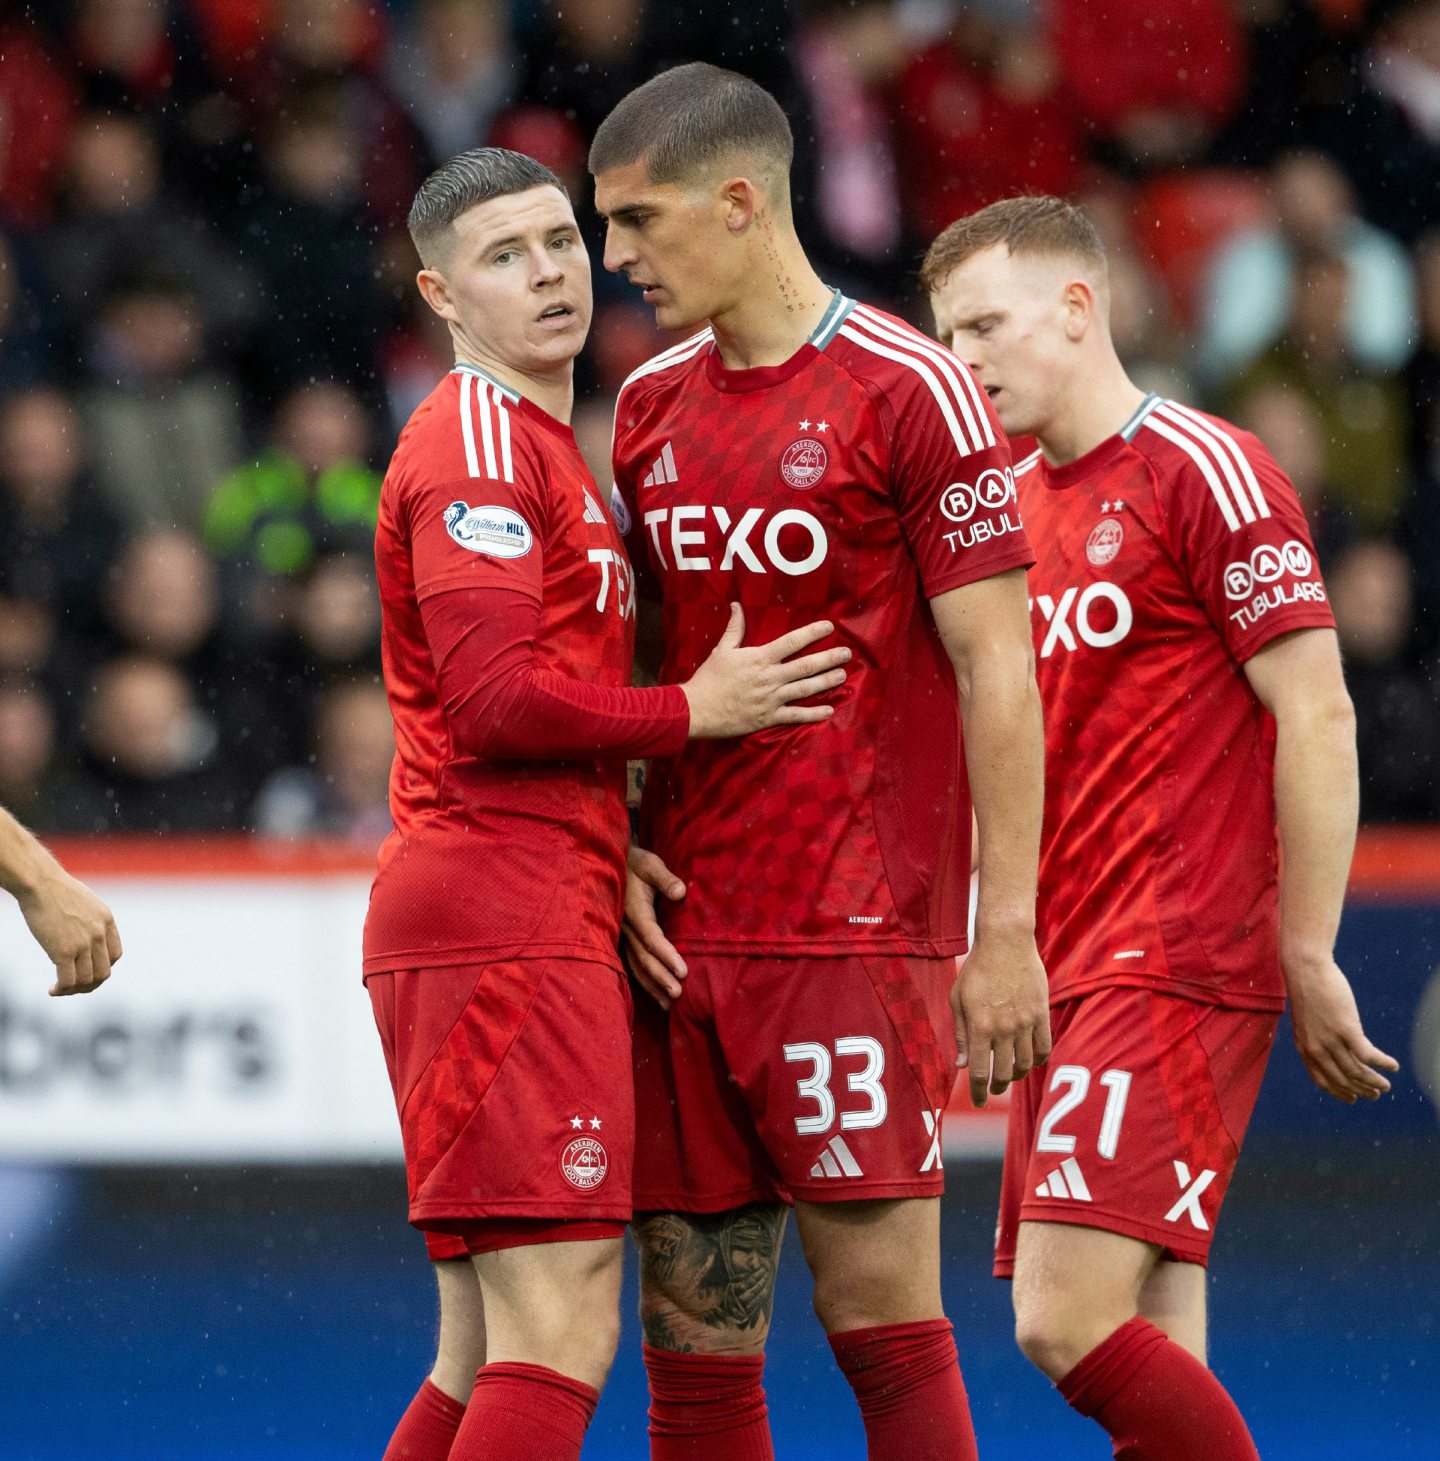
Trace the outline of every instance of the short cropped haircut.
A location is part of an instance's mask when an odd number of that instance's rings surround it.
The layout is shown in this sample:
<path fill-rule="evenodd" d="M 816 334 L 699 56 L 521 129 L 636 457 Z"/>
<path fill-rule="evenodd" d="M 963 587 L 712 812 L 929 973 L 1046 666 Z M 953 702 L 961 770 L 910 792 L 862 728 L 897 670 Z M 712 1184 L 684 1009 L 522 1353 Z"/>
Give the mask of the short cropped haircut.
<path fill-rule="evenodd" d="M 928 295 L 938 289 L 953 270 L 972 255 L 1003 243 L 1011 254 L 1050 254 L 1076 257 L 1106 273 L 1105 250 L 1095 226 L 1079 207 L 1055 196 L 1035 195 L 1006 198 L 952 223 L 932 242 L 920 270 L 920 284 Z"/>
<path fill-rule="evenodd" d="M 794 143 L 788 120 L 776 99 L 759 84 L 738 73 L 700 62 L 672 67 L 630 93 L 613 109 L 598 129 L 590 150 L 588 167 L 593 175 L 644 160 L 653 183 L 682 183 L 714 168 L 736 153 L 751 154 L 786 177 L 793 159 Z M 788 193 L 772 201 L 788 205 Z"/>
<path fill-rule="evenodd" d="M 416 195 L 407 219 L 408 229 L 421 259 L 428 267 L 437 254 L 437 246 L 451 226 L 469 209 L 495 198 L 521 193 L 538 186 L 553 186 L 568 198 L 568 191 L 558 176 L 543 164 L 526 155 L 503 148 L 488 147 L 469 150 L 452 157 L 425 180 Z"/>

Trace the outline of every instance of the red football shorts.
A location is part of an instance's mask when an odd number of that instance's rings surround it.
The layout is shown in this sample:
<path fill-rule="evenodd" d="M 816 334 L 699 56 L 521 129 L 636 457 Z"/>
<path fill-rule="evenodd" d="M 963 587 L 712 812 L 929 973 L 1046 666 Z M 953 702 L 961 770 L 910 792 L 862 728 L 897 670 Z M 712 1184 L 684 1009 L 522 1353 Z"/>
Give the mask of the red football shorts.
<path fill-rule="evenodd" d="M 430 1258 L 437 1260 L 525 1244 L 620 1236 L 630 1216 L 634 1131 L 630 1039 L 630 996 L 624 976 L 603 964 L 571 960 L 527 960 L 374 974 L 366 980 L 400 1116 L 412 1224 L 425 1232 Z"/>
<path fill-rule="evenodd" d="M 1019 1223 L 1041 1221 L 1100 1228 L 1161 1246 L 1168 1258 L 1205 1265 L 1216 1220 L 1256 1101 L 1278 1022 L 1277 1013 L 1211 1006 L 1148 989 L 1111 987 L 1052 1006 L 1053 1049 L 1049 1062 L 1012 1090 L 994 1268 L 998 1277 L 1012 1276 Z"/>
<path fill-rule="evenodd" d="M 718 1212 L 754 1201 L 825 1201 L 936 1196 L 944 1189 L 939 1122 L 956 1076 L 956 1044 L 947 995 L 956 977 L 956 960 L 887 955 L 808 958 L 690 957 L 682 994 L 667 1014 L 644 993 L 637 998 L 635 1028 L 636 1150 L 635 1209 Z"/>

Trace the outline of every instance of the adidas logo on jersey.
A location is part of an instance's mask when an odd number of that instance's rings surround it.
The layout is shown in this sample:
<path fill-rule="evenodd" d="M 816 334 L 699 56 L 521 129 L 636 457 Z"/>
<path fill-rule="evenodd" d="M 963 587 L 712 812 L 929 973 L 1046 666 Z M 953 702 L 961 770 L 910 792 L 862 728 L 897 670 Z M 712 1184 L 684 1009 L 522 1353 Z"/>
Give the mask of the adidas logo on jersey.
<path fill-rule="evenodd" d="M 838 1134 L 831 1138 L 810 1170 L 810 1177 L 817 1178 L 861 1177 L 863 1173 L 843 1137 Z"/>
<path fill-rule="evenodd" d="M 1038 1197 L 1049 1197 L 1087 1202 L 1092 1201 L 1091 1194 L 1079 1165 L 1074 1157 L 1068 1157 L 1049 1176 L 1046 1182 L 1041 1183 L 1035 1190 Z"/>
<path fill-rule="evenodd" d="M 679 480 L 671 443 L 667 441 L 660 455 L 656 458 L 642 483 L 645 488 L 669 483 L 673 484 Z"/>
<path fill-rule="evenodd" d="M 600 506 L 587 490 L 584 490 L 585 507 L 584 516 L 584 521 L 598 525 L 604 525 L 606 521 L 604 514 Z"/>

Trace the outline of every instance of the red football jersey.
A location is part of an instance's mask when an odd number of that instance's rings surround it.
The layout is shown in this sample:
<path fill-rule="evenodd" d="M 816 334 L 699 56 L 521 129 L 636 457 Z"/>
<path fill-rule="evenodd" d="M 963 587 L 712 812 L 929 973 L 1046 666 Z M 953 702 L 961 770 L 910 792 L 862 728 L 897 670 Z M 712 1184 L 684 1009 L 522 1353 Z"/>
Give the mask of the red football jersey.
<path fill-rule="evenodd" d="M 957 686 L 925 599 L 1033 560 L 1018 514 L 1008 445 L 987 399 L 955 357 L 905 324 L 838 295 L 808 343 L 780 367 L 726 369 L 708 330 L 651 360 L 626 382 L 617 404 L 614 458 L 621 521 L 643 586 L 657 588 L 663 605 L 665 683 L 686 680 L 724 630 L 731 600 L 744 606 L 748 644 L 761 644 L 814 620 L 830 618 L 854 655 L 832 719 L 818 725 L 774 728 L 735 742 L 691 742 L 678 757 L 656 760 L 645 791 L 645 838 L 689 887 L 684 903 L 665 910 L 669 935 L 681 949 L 738 954 L 820 954 L 868 950 L 937 956 L 964 951 L 968 894 L 970 806 L 962 759 Z"/>
<path fill-rule="evenodd" d="M 1271 1010 L 1284 1004 L 1278 953 L 1277 846 L 1273 789 L 1274 724 L 1243 674 L 1243 663 L 1277 635 L 1305 627 L 1334 627 L 1302 508 L 1291 484 L 1255 437 L 1215 418 L 1152 394 L 1122 431 L 1072 464 L 1051 468 L 1038 452 L 1016 466 L 1020 502 L 1039 557 L 1031 576 L 1031 611 L 1046 729 L 1047 782 L 1037 932 L 1056 1001 L 1105 985 L 1154 986 L 1218 1004 Z"/>
<path fill-rule="evenodd" d="M 616 968 L 627 829 L 624 758 L 564 761 L 483 760 L 454 746 L 420 609 L 427 596 L 467 587 L 497 586 L 528 594 L 542 604 L 535 654 L 540 667 L 600 686 L 629 686 L 634 638 L 633 582 L 623 545 L 567 426 L 472 366 L 460 366 L 419 406 L 402 433 L 382 490 L 375 550 L 383 620 L 383 664 L 398 743 L 389 792 L 395 829 L 382 848 L 365 930 L 365 970 L 370 972 L 528 957 L 567 956 L 602 960 Z"/>

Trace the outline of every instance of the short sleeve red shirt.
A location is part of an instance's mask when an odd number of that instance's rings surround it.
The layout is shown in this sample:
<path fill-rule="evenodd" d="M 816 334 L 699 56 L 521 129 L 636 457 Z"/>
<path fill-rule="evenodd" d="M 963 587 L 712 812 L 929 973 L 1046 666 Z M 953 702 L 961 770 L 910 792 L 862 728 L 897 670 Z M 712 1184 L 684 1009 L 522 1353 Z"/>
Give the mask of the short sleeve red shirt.
<path fill-rule="evenodd" d="M 633 583 L 624 547 L 567 426 L 470 366 L 448 375 L 415 412 L 400 438 L 382 489 L 375 551 L 383 618 L 382 653 L 397 742 L 390 792 L 395 831 L 382 847 L 365 930 L 365 971 L 425 967 L 527 956 L 596 958 L 616 966 L 627 830 L 624 759 L 569 761 L 483 760 L 454 745 L 420 611 L 426 597 L 466 587 L 496 586 L 531 595 L 542 607 L 536 650 L 538 666 L 607 688 L 630 684 L 634 631 Z"/>
<path fill-rule="evenodd" d="M 780 367 L 727 370 L 708 331 L 655 358 L 628 380 L 618 400 L 615 443 L 616 506 L 643 584 L 657 591 L 663 605 L 665 682 L 685 681 L 713 648 L 735 600 L 744 607 L 747 644 L 761 644 L 814 620 L 829 619 L 854 655 L 832 719 L 818 725 L 776 728 L 732 742 L 691 742 L 678 757 L 653 761 L 645 798 L 645 837 L 689 887 L 683 903 L 667 911 L 669 935 L 681 949 L 719 953 L 824 954 L 866 949 L 942 956 L 965 948 L 970 821 L 954 676 L 926 600 L 1032 560 L 1015 502 L 1009 449 L 987 399 L 955 357 L 902 322 L 837 295 L 811 340 Z"/>
<path fill-rule="evenodd" d="M 1056 1000 L 1115 984 L 1163 988 L 1215 1004 L 1271 1010 L 1284 1004 L 1278 953 L 1277 851 L 1273 786 L 1274 724 L 1243 674 L 1243 663 L 1277 636 L 1298 629 L 1334 626 L 1305 519 L 1293 487 L 1256 437 L 1188 407 L 1150 396 L 1123 430 L 1074 463 L 1052 469 L 1038 452 L 1016 466 L 1020 502 L 1039 553 L 1031 578 L 1031 611 L 1046 729 L 1047 786 L 1037 931 Z"/>

